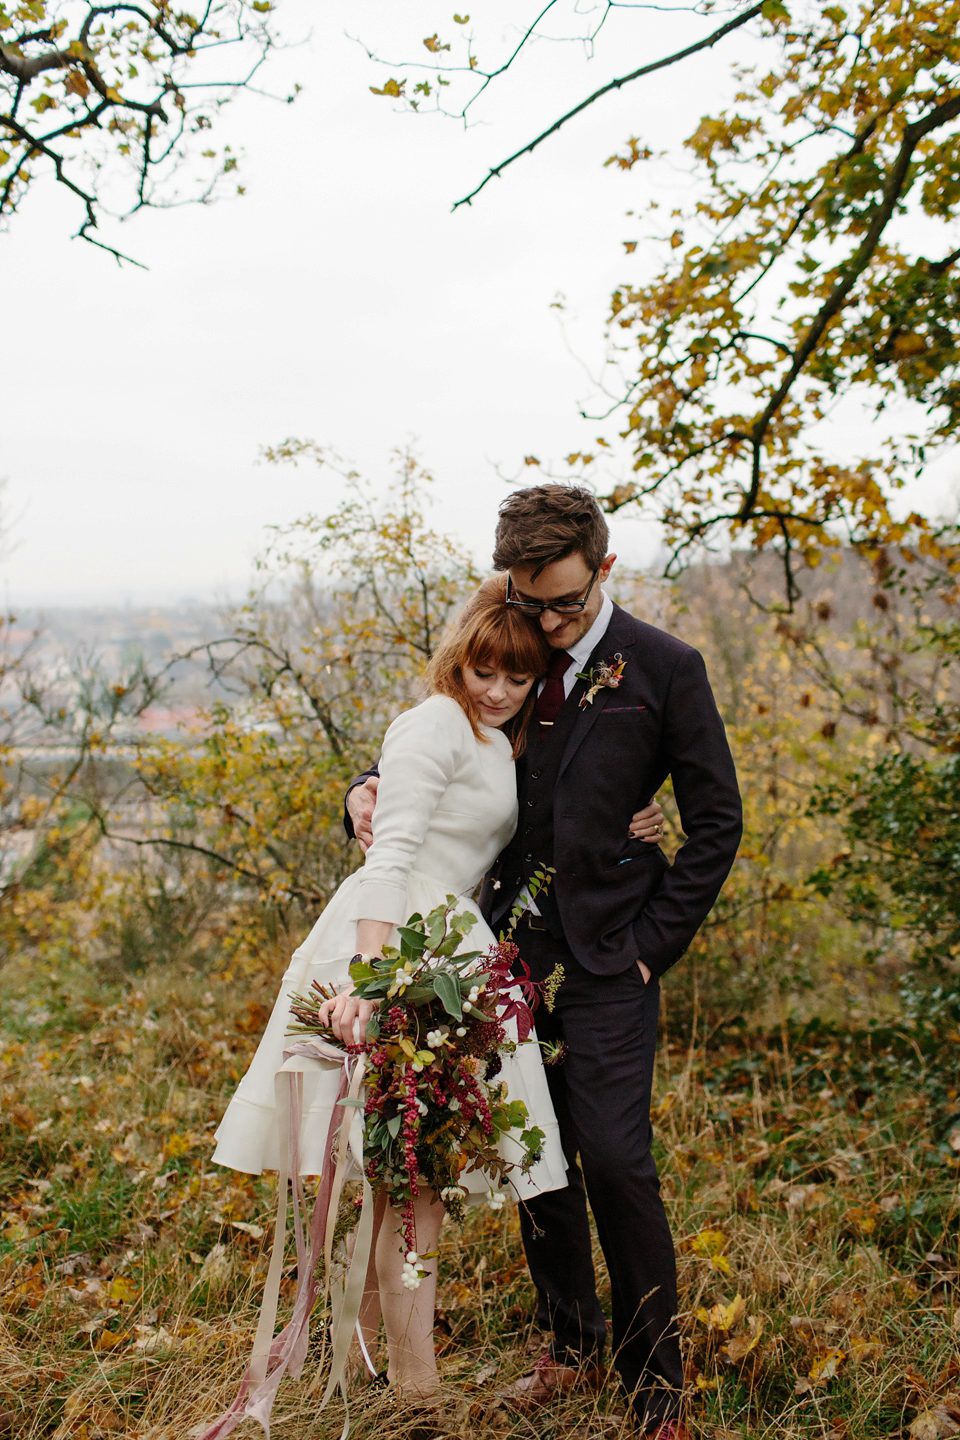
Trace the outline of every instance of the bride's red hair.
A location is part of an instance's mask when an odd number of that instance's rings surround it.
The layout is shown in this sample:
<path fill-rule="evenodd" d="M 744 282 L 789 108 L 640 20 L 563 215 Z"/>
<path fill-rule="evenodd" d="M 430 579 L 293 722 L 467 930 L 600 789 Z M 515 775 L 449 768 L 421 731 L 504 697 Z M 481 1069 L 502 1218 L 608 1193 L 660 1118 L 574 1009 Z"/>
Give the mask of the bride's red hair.
<path fill-rule="evenodd" d="M 458 702 L 466 715 L 477 738 L 484 739 L 477 710 L 470 699 L 463 680 L 464 666 L 480 666 L 503 669 L 517 676 L 530 675 L 541 678 L 546 672 L 551 650 L 539 626 L 505 604 L 507 580 L 501 573 L 485 581 L 470 599 L 432 657 L 425 673 L 425 680 L 430 693 L 447 695 Z M 504 727 L 504 732 L 513 742 L 514 757 L 522 753 L 536 692 L 534 683 L 521 711 Z"/>

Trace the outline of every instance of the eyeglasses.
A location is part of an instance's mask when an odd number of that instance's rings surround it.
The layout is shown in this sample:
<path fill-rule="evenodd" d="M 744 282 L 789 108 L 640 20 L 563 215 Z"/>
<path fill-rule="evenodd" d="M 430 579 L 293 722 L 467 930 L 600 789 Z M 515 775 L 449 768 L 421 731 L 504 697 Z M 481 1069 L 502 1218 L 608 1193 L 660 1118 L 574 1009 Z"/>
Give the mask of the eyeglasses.
<path fill-rule="evenodd" d="M 545 611 L 549 610 L 559 614 L 574 614 L 583 612 L 599 573 L 599 566 L 593 573 L 586 592 L 581 599 L 570 601 L 544 602 L 511 598 L 512 582 L 508 574 L 505 604 L 521 611 L 524 615 L 539 616 Z"/>

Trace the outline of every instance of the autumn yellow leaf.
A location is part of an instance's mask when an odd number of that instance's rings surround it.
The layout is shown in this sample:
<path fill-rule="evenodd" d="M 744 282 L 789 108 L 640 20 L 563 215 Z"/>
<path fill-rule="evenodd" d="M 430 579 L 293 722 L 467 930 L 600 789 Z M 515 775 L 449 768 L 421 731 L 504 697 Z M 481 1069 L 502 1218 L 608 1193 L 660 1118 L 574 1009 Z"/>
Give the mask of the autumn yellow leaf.
<path fill-rule="evenodd" d="M 838 1349 L 832 1349 L 816 1357 L 812 1363 L 808 1374 L 810 1379 L 816 1383 L 823 1383 L 835 1377 L 839 1366 L 847 1356 L 845 1351 Z"/>
<path fill-rule="evenodd" d="M 728 1276 L 732 1273 L 729 1262 L 723 1253 L 728 1243 L 726 1235 L 717 1230 L 708 1228 L 701 1231 L 688 1242 L 691 1252 L 700 1258 L 708 1260 L 712 1268 Z"/>
<path fill-rule="evenodd" d="M 728 1341 L 723 1348 L 722 1355 L 729 1363 L 739 1364 L 752 1352 L 756 1349 L 763 1334 L 764 1327 L 762 1319 L 751 1317 L 749 1322 L 750 1326 L 750 1331 Z"/>
<path fill-rule="evenodd" d="M 88 95 L 90 87 L 86 76 L 81 70 L 71 69 L 65 78 L 64 85 L 66 92 L 83 98 Z"/>
<path fill-rule="evenodd" d="M 93 1348 L 97 1351 L 107 1351 L 112 1350 L 125 1343 L 131 1338 L 132 1331 L 112 1331 L 104 1328 L 93 1343 Z"/>
<path fill-rule="evenodd" d="M 119 1275 L 112 1279 L 106 1289 L 107 1298 L 112 1301 L 122 1303 L 133 1303 L 138 1297 L 139 1291 L 130 1278 L 124 1275 Z"/>
<path fill-rule="evenodd" d="M 384 87 L 380 88 L 369 86 L 371 93 L 396 98 L 402 97 L 404 92 L 405 80 L 398 82 L 392 78 L 387 80 Z"/>
<path fill-rule="evenodd" d="M 908 358 L 923 353 L 927 347 L 927 342 L 923 336 L 916 334 L 903 334 L 896 337 L 893 344 L 894 355 L 898 358 Z"/>
<path fill-rule="evenodd" d="M 699 1320 L 711 1329 L 727 1332 L 734 1328 L 745 1313 L 745 1301 L 738 1292 L 733 1300 L 726 1304 L 722 1303 L 715 1305 L 708 1310 L 704 1308 L 699 1308 L 696 1313 Z"/>

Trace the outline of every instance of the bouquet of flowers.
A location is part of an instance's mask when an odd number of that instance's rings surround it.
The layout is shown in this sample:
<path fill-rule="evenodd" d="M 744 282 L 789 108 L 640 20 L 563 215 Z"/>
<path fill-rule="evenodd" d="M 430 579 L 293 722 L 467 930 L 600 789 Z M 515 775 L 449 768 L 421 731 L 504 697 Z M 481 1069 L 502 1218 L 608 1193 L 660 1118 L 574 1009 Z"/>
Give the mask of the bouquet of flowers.
<path fill-rule="evenodd" d="M 539 1157 L 544 1132 L 529 1125 L 525 1104 L 508 1098 L 505 1085 L 496 1082 L 503 1058 L 529 1037 L 542 990 L 550 1006 L 559 977 L 550 976 L 543 986 L 533 983 L 512 942 L 503 939 L 485 952 L 459 952 L 476 919 L 472 912 L 455 912 L 456 898 L 452 896 L 425 917 L 415 913 L 399 930 L 400 948 L 384 947 L 384 955 L 351 965 L 354 994 L 379 1004 L 360 1043 L 343 1047 L 351 1054 L 366 1055 L 364 1115 L 364 1153 L 366 1174 L 374 1191 L 386 1194 L 402 1215 L 402 1234 L 411 1255 L 409 1282 L 419 1284 L 412 1203 L 422 1181 L 433 1189 L 456 1220 L 462 1218 L 465 1192 L 459 1177 L 468 1167 L 481 1170 L 494 1190 L 515 1166 L 496 1149 L 501 1136 L 512 1130 L 523 1154 L 517 1166 L 524 1173 Z M 294 1031 L 331 1039 L 330 1029 L 319 1022 L 318 1007 L 335 993 L 315 982 L 308 996 L 293 996 Z M 514 1021 L 518 1040 L 509 1038 L 506 1026 Z"/>

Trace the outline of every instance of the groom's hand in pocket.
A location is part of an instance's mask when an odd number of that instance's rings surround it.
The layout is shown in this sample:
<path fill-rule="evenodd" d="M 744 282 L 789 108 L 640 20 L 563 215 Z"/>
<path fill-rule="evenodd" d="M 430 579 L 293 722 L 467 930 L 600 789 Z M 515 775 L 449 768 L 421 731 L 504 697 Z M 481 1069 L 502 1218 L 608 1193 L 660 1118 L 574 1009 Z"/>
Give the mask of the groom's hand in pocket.
<path fill-rule="evenodd" d="M 367 851 L 373 840 L 372 823 L 376 801 L 376 794 L 380 778 L 372 776 L 361 785 L 354 786 L 348 793 L 346 800 L 347 809 L 353 824 L 355 836 L 363 853 Z"/>
<path fill-rule="evenodd" d="M 649 969 L 642 961 L 639 960 L 636 962 L 645 984 L 649 984 L 651 977 L 651 973 Z"/>

